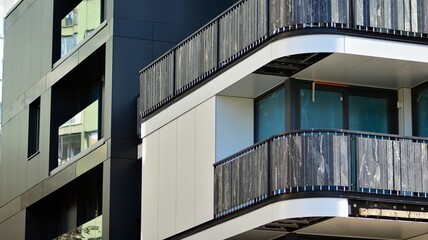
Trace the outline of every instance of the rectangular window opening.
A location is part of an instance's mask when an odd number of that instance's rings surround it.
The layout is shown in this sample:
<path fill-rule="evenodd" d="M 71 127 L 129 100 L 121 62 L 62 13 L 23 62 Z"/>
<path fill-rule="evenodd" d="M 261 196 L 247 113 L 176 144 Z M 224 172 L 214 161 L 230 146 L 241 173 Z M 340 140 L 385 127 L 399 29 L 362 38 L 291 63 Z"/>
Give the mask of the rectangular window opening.
<path fill-rule="evenodd" d="M 99 102 L 100 101 L 96 100 L 88 106 L 61 125 L 58 129 L 58 166 L 59 166 L 67 162 L 74 157 L 74 156 L 88 148 L 94 144 L 100 139 L 99 128 Z"/>
<path fill-rule="evenodd" d="M 34 155 L 38 153 L 39 149 L 39 145 L 40 125 L 40 97 L 34 101 L 30 104 L 29 109 L 29 121 L 28 142 L 28 153 L 27 157 L 30 158 Z"/>
<path fill-rule="evenodd" d="M 71 51 L 83 40 L 91 35 L 90 33 L 96 29 L 104 20 L 104 13 L 103 15 L 104 4 L 103 0 L 92 0 L 70 1 L 65 1 L 55 0 L 54 15 L 55 16 L 54 25 L 53 62 L 55 62 Z"/>

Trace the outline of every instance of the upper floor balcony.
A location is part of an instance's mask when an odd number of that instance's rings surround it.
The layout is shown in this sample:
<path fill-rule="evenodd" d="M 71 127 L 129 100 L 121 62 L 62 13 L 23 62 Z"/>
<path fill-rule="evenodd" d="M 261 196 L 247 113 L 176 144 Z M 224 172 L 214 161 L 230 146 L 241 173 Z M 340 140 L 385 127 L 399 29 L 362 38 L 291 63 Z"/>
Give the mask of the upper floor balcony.
<path fill-rule="evenodd" d="M 220 217 L 266 200 L 275 196 L 292 193 L 305 193 L 309 196 L 314 193 L 323 193 L 327 196 L 342 196 L 353 199 L 375 199 L 401 197 L 407 198 L 408 202 L 426 200 L 428 196 L 428 177 L 424 173 L 428 171 L 428 139 L 420 138 L 410 138 L 393 135 L 341 130 L 303 130 L 288 132 L 274 136 L 247 148 L 215 164 L 215 216 Z"/>
<path fill-rule="evenodd" d="M 145 118 L 153 112 L 211 78 L 221 71 L 243 59 L 251 53 L 275 39 L 305 31 L 305 34 L 315 34 L 324 33 L 358 35 L 379 39 L 389 39 L 412 42 L 426 43 L 428 30 L 428 14 L 425 13 L 428 8 L 428 2 L 406 0 L 400 1 L 366 0 L 323 0 L 319 1 L 307 0 L 244 0 L 239 2 L 168 52 L 140 72 L 140 117 Z M 291 61 L 282 61 L 274 62 L 270 65 L 290 66 L 284 71 L 279 71 L 275 73 L 289 77 L 319 60 L 314 59 L 308 63 L 298 58 Z"/>

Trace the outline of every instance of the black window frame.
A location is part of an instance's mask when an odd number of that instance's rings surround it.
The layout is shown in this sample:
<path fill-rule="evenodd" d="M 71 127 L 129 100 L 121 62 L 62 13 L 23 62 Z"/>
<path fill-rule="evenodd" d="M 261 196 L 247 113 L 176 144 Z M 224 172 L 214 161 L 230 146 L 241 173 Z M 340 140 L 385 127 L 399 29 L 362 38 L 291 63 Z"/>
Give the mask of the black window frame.
<path fill-rule="evenodd" d="M 349 96 L 355 96 L 387 99 L 387 119 L 388 125 L 387 130 L 387 134 L 398 134 L 398 110 L 396 106 L 398 99 L 398 91 L 394 90 L 388 89 L 350 85 L 336 83 L 316 82 L 316 90 L 343 93 L 343 129 L 349 129 Z M 301 130 L 300 125 L 300 89 L 312 89 L 312 85 L 313 81 L 290 78 L 283 83 L 273 88 L 254 99 L 254 142 L 263 141 L 263 139 L 258 139 L 257 114 L 256 102 L 267 96 L 273 91 L 275 91 L 282 87 L 285 87 L 285 131 L 296 130 Z M 428 89 L 428 81 L 426 87 Z"/>

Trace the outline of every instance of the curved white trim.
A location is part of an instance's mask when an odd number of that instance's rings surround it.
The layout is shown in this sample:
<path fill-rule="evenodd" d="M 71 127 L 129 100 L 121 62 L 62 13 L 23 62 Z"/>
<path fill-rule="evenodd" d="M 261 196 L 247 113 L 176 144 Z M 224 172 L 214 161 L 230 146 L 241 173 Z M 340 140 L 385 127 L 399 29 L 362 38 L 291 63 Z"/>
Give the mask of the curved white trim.
<path fill-rule="evenodd" d="M 206 84 L 161 111 L 143 123 L 141 127 L 141 137 L 143 138 L 164 125 L 222 91 L 271 61 L 281 57 L 299 54 L 324 52 L 333 53 L 338 53 L 383 58 L 396 59 L 410 61 L 428 63 L 428 45 L 376 39 L 343 35 L 327 34 L 319 34 L 315 35 L 305 35 L 282 38 L 274 41 L 257 51 L 210 81 Z"/>
<path fill-rule="evenodd" d="M 229 238 L 253 229 L 275 221 L 286 219 L 305 217 L 348 217 L 348 200 L 344 198 L 307 198 L 305 199 L 299 199 L 287 200 L 271 204 L 266 206 L 212 227 L 189 237 L 185 239 L 203 239 L 207 240 L 224 239 Z"/>

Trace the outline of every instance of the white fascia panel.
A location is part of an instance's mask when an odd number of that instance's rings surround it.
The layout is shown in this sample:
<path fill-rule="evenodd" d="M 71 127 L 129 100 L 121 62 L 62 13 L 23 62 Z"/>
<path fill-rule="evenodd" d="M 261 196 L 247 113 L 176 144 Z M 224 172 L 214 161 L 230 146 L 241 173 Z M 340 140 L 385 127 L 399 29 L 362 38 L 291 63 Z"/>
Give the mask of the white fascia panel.
<path fill-rule="evenodd" d="M 333 35 L 321 34 L 319 35 L 306 35 L 284 38 L 279 40 L 272 43 L 272 55 L 271 60 L 273 60 L 286 56 L 308 53 L 343 53 L 345 50 L 345 37 L 342 35 Z"/>
<path fill-rule="evenodd" d="M 345 51 L 344 53 L 348 54 L 361 55 L 373 57 L 386 58 L 402 60 L 418 62 L 428 63 L 428 48 L 426 45 L 410 43 L 403 42 L 382 40 L 376 39 L 357 37 L 345 36 Z"/>
<path fill-rule="evenodd" d="M 287 201 L 283 201 L 278 203 L 273 206 L 273 218 L 278 220 L 283 219 L 295 218 L 308 217 L 348 217 L 348 200 L 344 198 L 309 198 L 305 199 L 295 199 Z"/>

